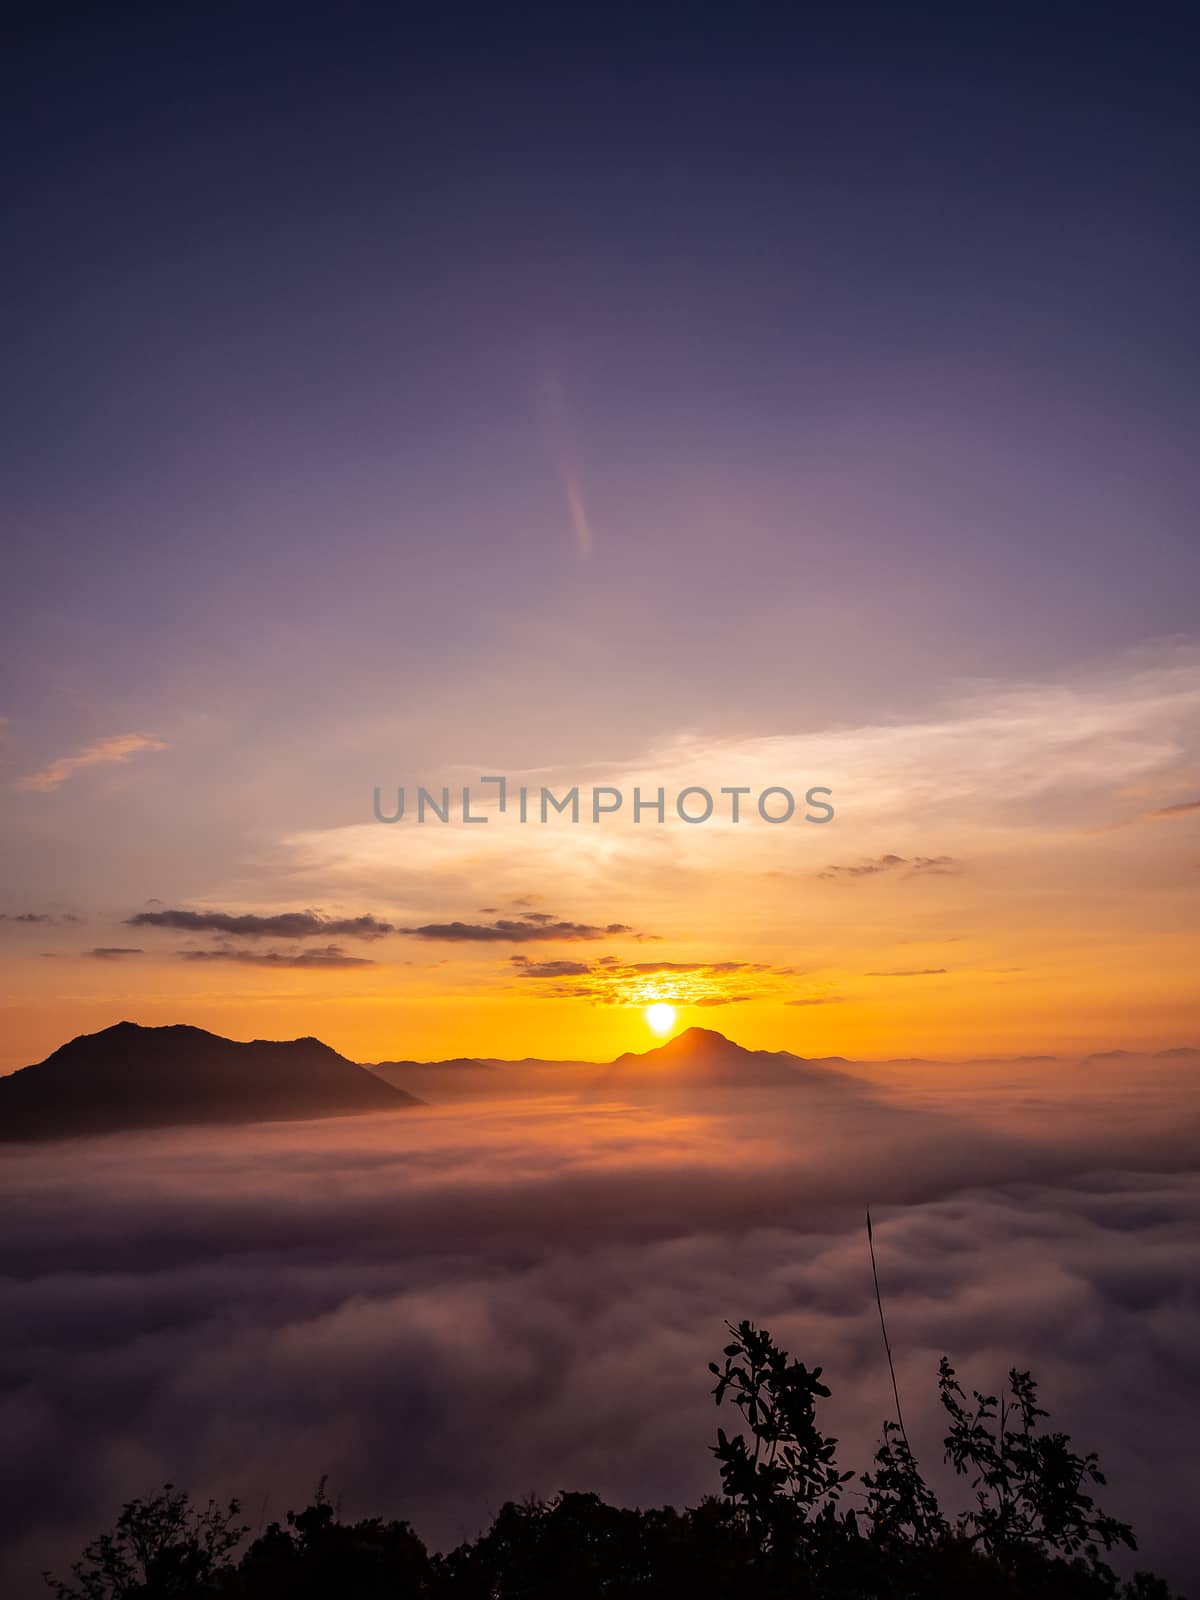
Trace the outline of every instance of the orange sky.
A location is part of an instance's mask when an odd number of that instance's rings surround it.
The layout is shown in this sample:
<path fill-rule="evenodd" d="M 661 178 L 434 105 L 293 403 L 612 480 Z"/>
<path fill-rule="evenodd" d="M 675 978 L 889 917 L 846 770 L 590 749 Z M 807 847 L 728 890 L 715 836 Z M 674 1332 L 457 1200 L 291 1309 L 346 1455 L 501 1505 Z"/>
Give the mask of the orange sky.
<path fill-rule="evenodd" d="M 520 823 L 480 798 L 487 825 L 405 821 L 391 827 L 356 817 L 328 826 L 235 834 L 204 858 L 166 871 L 153 838 L 174 788 L 187 781 L 187 754 L 170 739 L 63 762 L 42 784 L 10 788 L 9 802 L 42 830 L 110 818 L 114 843 L 87 895 L 66 895 L 46 854 L 47 892 L 38 904 L 11 903 L 1 924 L 5 1069 L 39 1059 L 68 1037 L 126 1017 L 145 1023 L 188 1021 L 235 1037 L 317 1035 L 356 1059 L 484 1054 L 604 1058 L 652 1043 L 643 1008 L 658 999 L 678 1006 L 677 1026 L 711 1025 L 752 1046 L 856 1057 L 1161 1048 L 1197 1038 L 1195 967 L 1200 776 L 1186 733 L 1200 707 L 1200 663 L 1176 650 L 1056 684 L 986 685 L 911 721 L 732 741 L 673 736 L 630 765 L 533 775 L 531 783 L 665 787 L 669 797 L 688 784 L 829 785 L 837 814 L 826 824 L 674 820 Z M 306 912 L 343 930 L 297 937 L 229 935 L 202 923 L 205 917 Z M 161 924 L 179 910 L 199 915 L 198 929 Z"/>

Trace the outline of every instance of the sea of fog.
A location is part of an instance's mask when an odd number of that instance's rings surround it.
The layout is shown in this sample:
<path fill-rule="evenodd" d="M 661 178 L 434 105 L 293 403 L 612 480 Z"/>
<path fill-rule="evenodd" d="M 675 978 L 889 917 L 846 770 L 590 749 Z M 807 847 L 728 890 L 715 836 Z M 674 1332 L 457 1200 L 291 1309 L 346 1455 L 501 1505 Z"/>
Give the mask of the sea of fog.
<path fill-rule="evenodd" d="M 920 1459 L 942 1483 L 937 1358 L 949 1352 L 964 1384 L 995 1392 L 1009 1366 L 1032 1367 L 1054 1421 L 1099 1455 L 1110 1480 L 1100 1504 L 1136 1525 L 1143 1564 L 1200 1589 L 1191 1523 L 1200 1477 L 1193 1436 L 1200 1407 L 1200 1181 L 1196 1169 L 1200 1056 L 1170 1058 L 861 1069 L 846 1095 L 764 1090 L 635 1104 L 550 1095 L 324 1122 L 152 1133 L 6 1149 L 0 1157 L 0 1591 L 16 1600 L 42 1593 L 41 1569 L 62 1566 L 132 1498 L 169 1480 L 204 1498 L 238 1496 L 253 1527 L 305 1502 L 323 1475 L 345 1515 L 402 1515 L 438 1548 L 478 1532 L 504 1499 L 584 1488 L 625 1504 L 689 1503 L 718 1486 L 709 1447 L 717 1421 L 706 1364 L 723 1346 L 725 1318 L 765 1322 L 798 1357 L 823 1366 L 834 1393 L 824 1412 L 846 1466 L 866 1467 L 891 1403 L 862 1218 L 869 1203 L 906 1421 Z"/>

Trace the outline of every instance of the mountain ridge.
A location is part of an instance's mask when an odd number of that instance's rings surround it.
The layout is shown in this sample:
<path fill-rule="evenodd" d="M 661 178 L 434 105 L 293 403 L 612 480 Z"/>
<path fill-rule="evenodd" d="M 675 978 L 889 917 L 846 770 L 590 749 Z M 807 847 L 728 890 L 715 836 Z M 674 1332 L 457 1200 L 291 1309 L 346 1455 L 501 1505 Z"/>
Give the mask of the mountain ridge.
<path fill-rule="evenodd" d="M 821 1087 L 842 1090 L 860 1086 L 839 1057 L 808 1059 L 783 1051 L 750 1050 L 717 1031 L 695 1025 L 642 1052 L 628 1051 L 608 1061 L 462 1057 L 439 1062 L 390 1061 L 371 1064 L 370 1069 L 388 1081 L 434 1101 L 567 1092 L 594 1096 L 667 1096 L 718 1089 Z"/>
<path fill-rule="evenodd" d="M 289 1040 L 236 1041 L 188 1023 L 147 1026 L 126 1020 L 69 1040 L 42 1061 L 0 1077 L 0 1143 L 190 1124 L 222 1124 L 344 1116 L 437 1103 L 566 1094 L 591 1098 L 666 1098 L 692 1093 L 770 1088 L 840 1094 L 869 1092 L 869 1081 L 848 1068 L 981 1066 L 1002 1058 L 977 1058 L 972 1062 L 926 1062 L 913 1058 L 857 1063 L 838 1056 L 806 1057 L 786 1051 L 752 1050 L 707 1027 L 690 1027 L 643 1052 L 627 1051 L 607 1062 L 461 1056 L 433 1062 L 399 1059 L 374 1063 L 354 1063 L 312 1034 Z M 1144 1059 L 1184 1063 L 1200 1054 L 1192 1046 L 1147 1052 Z M 1133 1053 L 1113 1050 L 1083 1060 L 1117 1064 Z M 1063 1057 L 1024 1057 L 1024 1063 L 1070 1065 Z"/>
<path fill-rule="evenodd" d="M 201 1123 L 229 1124 L 273 1120 L 295 1120 L 407 1108 L 421 1103 L 417 1097 L 340 1055 L 313 1035 L 289 1041 L 235 1041 L 185 1023 L 148 1027 L 124 1020 L 98 1032 L 74 1037 L 42 1060 L 0 1079 L 0 1141 L 12 1142 Z"/>

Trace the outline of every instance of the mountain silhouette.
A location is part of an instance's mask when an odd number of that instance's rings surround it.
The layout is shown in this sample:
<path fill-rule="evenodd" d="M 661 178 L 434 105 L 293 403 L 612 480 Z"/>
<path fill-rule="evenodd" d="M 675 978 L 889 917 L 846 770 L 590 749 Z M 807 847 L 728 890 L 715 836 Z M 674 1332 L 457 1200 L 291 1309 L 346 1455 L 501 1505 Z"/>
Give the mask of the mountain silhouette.
<path fill-rule="evenodd" d="M 421 1103 L 415 1096 L 390 1085 L 316 1039 L 236 1042 L 188 1025 L 145 1027 L 124 1021 L 95 1034 L 76 1037 L 42 1061 L 0 1079 L 0 1140 L 44 1139 L 188 1123 L 229 1123 L 325 1117 L 401 1109 Z"/>
<path fill-rule="evenodd" d="M 534 1063 L 507 1063 L 491 1059 L 458 1057 L 431 1062 L 406 1059 L 364 1064 L 365 1069 L 386 1083 L 433 1104 L 489 1099 L 512 1094 L 517 1087 L 519 1078 L 523 1084 L 529 1078 L 518 1070 Z M 563 1063 L 535 1063 L 544 1069 L 564 1067 Z"/>
<path fill-rule="evenodd" d="M 700 1027 L 690 1027 L 663 1044 L 644 1053 L 628 1052 L 614 1060 L 600 1077 L 604 1086 L 650 1086 L 668 1090 L 677 1089 L 770 1087 L 777 1088 L 846 1086 L 853 1081 L 833 1068 L 832 1062 L 816 1062 L 784 1052 L 746 1049 L 717 1031 Z"/>
<path fill-rule="evenodd" d="M 386 1080 L 434 1103 L 552 1093 L 660 1097 L 716 1090 L 806 1087 L 840 1093 L 862 1086 L 843 1067 L 841 1058 L 806 1059 L 786 1052 L 748 1050 L 714 1030 L 694 1026 L 646 1052 L 627 1052 L 610 1062 L 554 1061 L 528 1058 L 514 1062 L 490 1058 L 459 1058 L 438 1062 L 393 1061 L 374 1064 L 370 1069 Z"/>
<path fill-rule="evenodd" d="M 781 1052 L 753 1051 L 739 1045 L 717 1030 L 693 1026 L 646 1052 L 627 1052 L 611 1063 L 614 1068 L 644 1068 L 650 1070 L 682 1070 L 689 1073 L 722 1075 L 730 1071 L 763 1076 L 775 1083 L 790 1075 L 788 1063 L 800 1059 Z"/>

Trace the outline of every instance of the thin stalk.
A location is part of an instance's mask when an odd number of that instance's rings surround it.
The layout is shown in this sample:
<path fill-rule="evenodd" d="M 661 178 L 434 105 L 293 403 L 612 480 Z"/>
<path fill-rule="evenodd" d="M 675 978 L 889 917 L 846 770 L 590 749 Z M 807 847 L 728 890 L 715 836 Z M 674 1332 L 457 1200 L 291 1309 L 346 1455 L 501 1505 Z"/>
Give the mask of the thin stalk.
<path fill-rule="evenodd" d="M 873 1232 L 869 1207 L 866 1214 L 866 1221 L 875 1292 L 885 1350 L 887 1357 L 895 1401 L 898 1422 L 901 1434 L 910 1458 L 913 1459 L 903 1417 L 894 1363 L 887 1331 L 879 1284 L 873 1241 Z"/>

